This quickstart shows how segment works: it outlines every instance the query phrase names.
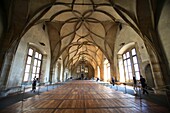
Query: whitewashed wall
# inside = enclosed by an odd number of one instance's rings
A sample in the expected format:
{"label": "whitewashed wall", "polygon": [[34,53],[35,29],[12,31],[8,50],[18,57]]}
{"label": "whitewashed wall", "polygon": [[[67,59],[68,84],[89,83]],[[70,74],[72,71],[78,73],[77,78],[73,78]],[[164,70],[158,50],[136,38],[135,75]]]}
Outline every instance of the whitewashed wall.
{"label": "whitewashed wall", "polygon": [[[139,36],[131,27],[124,25],[123,24],[122,29],[118,34],[117,37],[115,44],[114,59],[115,67],[117,70],[117,75],[119,75],[118,64],[118,54],[117,54],[120,50],[121,48],[127,44],[132,43],[136,43],[137,54],[139,56],[139,60],[138,58],[140,65],[143,65],[141,64],[147,61],[150,61],[148,54],[148,53],[145,46],[143,41]],[[140,66],[142,74],[144,74],[143,70],[144,72],[144,70],[142,66]],[[121,43],[125,43],[125,45],[121,46]],[[125,49],[126,51],[126,48]]]}
{"label": "whitewashed wall", "polygon": [[[8,80],[8,87],[14,86],[21,85],[23,79],[25,64],[27,55],[28,47],[29,42],[32,45],[36,46],[37,50],[38,49],[44,54],[42,66],[41,75],[42,82],[48,82],[49,78],[50,64],[50,57],[51,59],[50,53],[50,49],[48,37],[47,32],[42,29],[42,24],[37,24],[39,25],[34,26],[23,36],[17,49],[17,51],[13,60],[12,67],[11,65],[10,74]],[[45,45],[46,46],[42,46],[39,42],[43,42]]]}

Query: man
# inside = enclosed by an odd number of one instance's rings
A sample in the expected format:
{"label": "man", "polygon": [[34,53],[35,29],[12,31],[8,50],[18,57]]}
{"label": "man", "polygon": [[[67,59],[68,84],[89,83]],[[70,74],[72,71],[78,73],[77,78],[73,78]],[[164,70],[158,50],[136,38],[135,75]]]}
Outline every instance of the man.
{"label": "man", "polygon": [[133,76],[133,82],[134,90],[137,90],[137,81],[135,76]]}
{"label": "man", "polygon": [[112,77],[112,84],[114,87],[115,82],[114,77]]}
{"label": "man", "polygon": [[142,86],[143,92],[143,94],[146,94],[144,93],[149,94],[147,90],[146,91],[147,86],[145,78],[142,77],[142,75],[140,75],[140,82]]}
{"label": "man", "polygon": [[37,83],[36,79],[35,77],[32,83],[32,91],[30,92],[35,92],[36,88],[36,81]]}
{"label": "man", "polygon": [[99,80],[98,76],[96,82],[100,81]]}

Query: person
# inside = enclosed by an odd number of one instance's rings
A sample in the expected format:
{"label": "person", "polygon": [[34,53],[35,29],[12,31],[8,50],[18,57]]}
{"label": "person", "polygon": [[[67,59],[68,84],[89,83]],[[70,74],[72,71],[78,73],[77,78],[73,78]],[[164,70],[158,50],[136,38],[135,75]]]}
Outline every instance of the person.
{"label": "person", "polygon": [[112,77],[112,82],[111,80],[113,87],[115,83],[114,77]]}
{"label": "person", "polygon": [[142,86],[143,92],[143,94],[146,94],[144,93],[149,94],[147,90],[146,91],[147,86],[145,78],[142,77],[142,75],[140,75],[140,82]]}
{"label": "person", "polygon": [[133,76],[133,82],[134,90],[137,90],[137,81],[135,76]]}
{"label": "person", "polygon": [[36,78],[34,78],[32,84],[32,91],[30,92],[35,92],[36,88]]}
{"label": "person", "polygon": [[81,80],[85,79],[84,78],[84,74],[82,72],[81,76]]}
{"label": "person", "polygon": [[96,82],[100,81],[99,80],[98,76]]}

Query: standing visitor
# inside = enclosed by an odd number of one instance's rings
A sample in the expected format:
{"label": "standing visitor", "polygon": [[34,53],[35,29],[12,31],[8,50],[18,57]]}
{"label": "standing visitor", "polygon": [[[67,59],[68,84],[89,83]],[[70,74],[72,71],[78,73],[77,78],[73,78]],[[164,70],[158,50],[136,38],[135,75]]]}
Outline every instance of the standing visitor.
{"label": "standing visitor", "polygon": [[134,90],[137,90],[137,81],[135,76],[133,76],[133,84]]}
{"label": "standing visitor", "polygon": [[36,78],[35,76],[32,83],[32,91],[30,92],[35,92],[36,88],[36,81],[37,83]]}
{"label": "standing visitor", "polygon": [[99,80],[98,76],[96,82],[100,81]]}
{"label": "standing visitor", "polygon": [[115,82],[114,77],[112,77],[112,84],[114,87]]}
{"label": "standing visitor", "polygon": [[142,77],[142,75],[140,75],[140,82],[142,86],[143,92],[143,94],[146,94],[144,93],[149,94],[147,90],[146,91],[147,86],[145,78]]}

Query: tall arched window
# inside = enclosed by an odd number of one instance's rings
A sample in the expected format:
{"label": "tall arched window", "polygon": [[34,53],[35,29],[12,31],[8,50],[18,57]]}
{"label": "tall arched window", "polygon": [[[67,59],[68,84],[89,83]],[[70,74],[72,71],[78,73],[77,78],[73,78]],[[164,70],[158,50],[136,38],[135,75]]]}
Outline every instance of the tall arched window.
{"label": "tall arched window", "polygon": [[123,55],[123,63],[124,67],[125,81],[128,82],[133,80],[133,76],[135,76],[138,81],[140,78],[140,73],[138,61],[137,56],[136,50],[137,49],[134,48],[130,49],[131,50],[125,52]]}
{"label": "tall arched window", "polygon": [[28,50],[27,59],[25,67],[24,79],[23,80],[24,82],[28,82],[32,80],[33,80],[34,77],[38,78],[40,77],[40,73],[42,61],[42,55],[37,49],[33,48],[29,48]]}

